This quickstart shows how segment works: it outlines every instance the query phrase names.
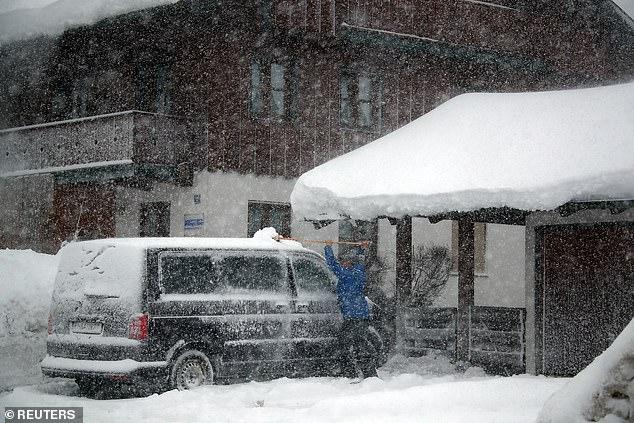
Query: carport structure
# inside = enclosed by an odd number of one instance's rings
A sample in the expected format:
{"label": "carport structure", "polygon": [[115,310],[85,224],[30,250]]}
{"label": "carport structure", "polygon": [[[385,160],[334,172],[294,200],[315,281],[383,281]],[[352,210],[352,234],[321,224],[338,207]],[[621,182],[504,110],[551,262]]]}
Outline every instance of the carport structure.
{"label": "carport structure", "polygon": [[[398,300],[405,298],[411,285],[412,217],[427,217],[432,223],[447,219],[458,220],[458,274],[457,359],[468,361],[469,354],[469,308],[474,305],[474,222],[526,225],[526,305],[527,317],[526,340],[527,370],[536,373],[571,373],[573,369],[559,371],[554,361],[570,359],[562,356],[548,356],[547,343],[558,334],[546,334],[547,322],[546,305],[550,298],[545,290],[544,263],[554,263],[547,254],[562,254],[583,249],[583,242],[615,236],[620,240],[596,252],[612,264],[600,266],[615,272],[625,298],[633,301],[615,307],[608,299],[600,310],[583,311],[615,314],[619,322],[632,319],[634,297],[634,108],[634,83],[575,90],[526,93],[475,93],[458,96],[407,125],[365,146],[330,161],[302,175],[290,196],[295,217],[318,221],[348,218],[365,220],[386,217],[397,223],[396,275]],[[574,231],[550,239],[565,240],[545,250],[543,227],[550,225],[578,225],[591,229],[618,221],[616,232],[597,232],[593,235]],[[565,292],[556,295],[561,307],[580,307],[583,302],[579,296],[567,302]],[[575,277],[559,277],[575,286]],[[581,291],[596,290],[598,285],[587,285]],[[558,271],[570,275],[559,262]],[[600,331],[605,328],[594,326],[593,330]],[[614,264],[611,256],[619,257]]]}

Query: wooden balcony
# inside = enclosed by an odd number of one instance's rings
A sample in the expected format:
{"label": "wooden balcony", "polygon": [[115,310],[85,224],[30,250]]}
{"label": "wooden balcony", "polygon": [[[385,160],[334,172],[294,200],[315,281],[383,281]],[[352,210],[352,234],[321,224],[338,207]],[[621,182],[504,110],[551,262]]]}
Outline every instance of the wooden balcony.
{"label": "wooden balcony", "polygon": [[196,147],[196,126],[184,118],[137,111],[126,111],[116,113],[0,130],[0,177],[12,177],[43,173],[53,173],[57,175],[84,175],[101,173],[101,177],[109,175],[104,171],[109,170],[110,178],[134,176],[141,172],[165,179],[176,178],[185,163],[191,162],[191,157],[198,156],[191,150]]}

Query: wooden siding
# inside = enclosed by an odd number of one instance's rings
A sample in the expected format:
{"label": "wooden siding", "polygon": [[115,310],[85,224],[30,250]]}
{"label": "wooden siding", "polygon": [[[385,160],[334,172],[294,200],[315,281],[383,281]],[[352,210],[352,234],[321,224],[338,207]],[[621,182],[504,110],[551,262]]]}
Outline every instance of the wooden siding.
{"label": "wooden siding", "polygon": [[[550,6],[501,8],[462,0],[349,0],[271,0],[259,2],[237,2],[223,9],[213,2],[183,2],[106,19],[95,25],[70,29],[56,39],[43,38],[0,46],[0,75],[5,83],[0,88],[0,125],[6,127],[136,109],[154,112],[160,71],[167,82],[161,95],[169,97],[169,113],[200,122],[195,129],[205,134],[202,141],[188,132],[187,137],[197,142],[184,159],[199,168],[292,177],[341,154],[346,153],[404,125],[453,96],[469,91],[513,91],[565,85],[574,79],[560,79],[559,73],[589,75],[585,61],[568,54],[587,54],[589,49],[607,57],[610,50],[604,41],[585,33],[581,24],[570,24],[561,4]],[[250,64],[255,58],[282,58],[297,66],[297,114],[285,119],[254,118],[249,111]],[[339,84],[343,72],[368,72],[376,88],[373,94],[374,121],[369,128],[341,125]],[[78,88],[88,87],[80,113],[76,108]],[[554,68],[532,69],[533,60],[555,64]],[[602,14],[595,10],[594,14],[576,16],[582,23]],[[575,38],[561,37],[562,26],[568,25]],[[628,60],[620,64],[631,70],[632,56]],[[579,47],[571,48],[570,41],[579,39]],[[502,1],[507,6],[523,2]],[[602,67],[610,67],[608,60],[600,62]],[[352,25],[363,30],[350,33]],[[607,75],[601,68],[596,75]]]}

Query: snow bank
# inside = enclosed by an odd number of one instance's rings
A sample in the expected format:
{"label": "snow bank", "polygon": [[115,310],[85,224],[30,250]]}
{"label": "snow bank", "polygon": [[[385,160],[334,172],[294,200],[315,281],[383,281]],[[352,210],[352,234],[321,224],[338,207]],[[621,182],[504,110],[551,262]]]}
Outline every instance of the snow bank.
{"label": "snow bank", "polygon": [[313,219],[337,218],[342,215],[366,219],[378,216],[429,215],[450,211],[467,211],[481,208],[506,206],[528,210],[548,210],[572,200],[634,198],[634,82],[620,85],[577,90],[522,93],[476,93],[460,95],[403,127],[371,143],[319,166],[299,178],[290,197],[295,216]]}
{"label": "snow bank", "polygon": [[58,257],[39,253],[29,250],[0,250],[0,290],[2,294],[0,298],[0,337],[35,332],[46,331],[48,314],[53,285],[58,263]]}
{"label": "snow bank", "polygon": [[15,385],[39,380],[40,374],[38,363],[45,356],[45,341],[49,306],[59,257],[34,252],[30,250],[0,250],[0,321],[0,391]]}
{"label": "snow bank", "polygon": [[539,416],[538,423],[576,423],[587,422],[624,423],[634,421],[634,318],[606,351],[605,351],[561,389],[548,400]]}

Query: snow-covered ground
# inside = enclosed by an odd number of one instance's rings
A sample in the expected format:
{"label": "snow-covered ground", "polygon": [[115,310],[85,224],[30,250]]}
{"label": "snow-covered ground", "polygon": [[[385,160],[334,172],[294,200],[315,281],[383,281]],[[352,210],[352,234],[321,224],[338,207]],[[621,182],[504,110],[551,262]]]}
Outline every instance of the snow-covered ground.
{"label": "snow-covered ground", "polygon": [[532,376],[498,377],[485,376],[479,369],[469,369],[464,373],[457,372],[446,359],[408,359],[397,356],[378,372],[382,379],[372,378],[355,385],[345,378],[278,379],[273,381],[202,387],[191,391],[171,391],[142,398],[101,400],[78,397],[75,384],[65,380],[52,381],[33,386],[20,387],[0,397],[0,406],[84,406],[85,421],[96,422],[163,422],[172,421],[195,422],[202,421],[225,422],[388,422],[466,422],[507,423],[534,422],[545,400],[554,392],[565,384],[566,379]]}
{"label": "snow-covered ground", "polygon": [[93,399],[78,396],[75,383],[67,379],[42,380],[38,363],[45,354],[46,321],[58,257],[27,251],[2,250],[0,254],[0,304],[2,323],[0,327],[0,393],[0,407],[21,405],[40,406],[83,406],[87,422],[108,421],[172,421],[257,422],[364,421],[503,422],[533,422],[547,398],[564,385],[565,379],[525,376],[507,378],[487,376],[480,368],[470,368],[463,372],[443,357],[407,358],[396,355],[379,372],[381,379],[371,379],[352,385],[348,379],[332,378],[282,379],[265,382],[255,382],[224,386],[208,386],[189,392],[172,391],[143,398]]}

